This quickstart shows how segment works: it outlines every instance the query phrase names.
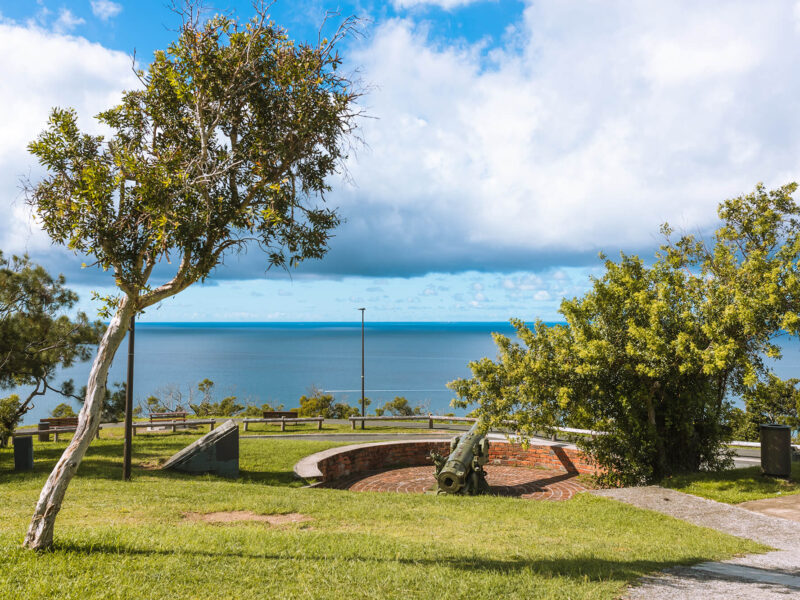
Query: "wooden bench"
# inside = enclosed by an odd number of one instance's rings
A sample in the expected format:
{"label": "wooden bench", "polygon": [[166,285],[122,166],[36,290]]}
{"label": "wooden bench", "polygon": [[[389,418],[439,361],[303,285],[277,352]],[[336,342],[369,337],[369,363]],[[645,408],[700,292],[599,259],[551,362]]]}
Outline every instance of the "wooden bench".
{"label": "wooden bench", "polygon": [[[137,428],[145,427],[149,428],[158,427],[171,427],[173,433],[175,432],[177,427],[187,428],[191,428],[202,425],[209,425],[211,430],[213,430],[216,423],[216,419],[196,419],[186,420],[185,418],[181,420],[171,420],[167,421],[161,420],[136,422],[132,423],[132,431],[134,436]],[[161,413],[153,413],[157,414]]]}
{"label": "wooden bench", "polygon": [[277,419],[281,418],[294,419],[298,418],[298,411],[263,411],[263,419]]}
{"label": "wooden bench", "polygon": [[[59,441],[59,433],[73,433],[77,430],[78,416],[74,417],[53,417],[41,419],[35,430],[15,430],[12,436],[21,437],[37,435],[40,441],[49,442],[51,433],[54,437],[54,441]],[[95,438],[100,439],[100,430],[103,426],[99,426]]]}
{"label": "wooden bench", "polygon": [[[352,429],[356,430],[356,422],[361,422],[363,426],[368,421],[428,421],[428,428],[432,429],[434,420],[442,418],[430,414],[428,415],[389,416],[349,417]],[[465,418],[456,418],[459,420],[463,420]],[[474,419],[470,419],[470,421],[474,421]]]}
{"label": "wooden bench", "polygon": [[154,412],[148,414],[150,426],[160,425],[163,426],[171,426],[174,433],[179,423],[185,423],[188,413],[181,411],[174,411],[172,412]]}
{"label": "wooden bench", "polygon": [[[73,417],[53,417],[40,419],[38,426],[38,439],[45,442],[50,441],[50,432],[45,432],[45,430],[51,430],[57,428],[62,431],[66,428],[72,428],[73,432],[75,427],[77,429],[78,420],[78,416]],[[58,431],[53,431],[55,441],[58,441]]]}
{"label": "wooden bench", "polygon": [[317,422],[318,426],[318,430],[321,430],[324,419],[324,417],[289,418],[283,417],[279,418],[251,418],[243,419],[244,427],[244,431],[248,431],[248,425],[251,423],[273,423],[280,424],[281,428],[281,431],[286,431],[286,423],[294,424],[306,422]]}

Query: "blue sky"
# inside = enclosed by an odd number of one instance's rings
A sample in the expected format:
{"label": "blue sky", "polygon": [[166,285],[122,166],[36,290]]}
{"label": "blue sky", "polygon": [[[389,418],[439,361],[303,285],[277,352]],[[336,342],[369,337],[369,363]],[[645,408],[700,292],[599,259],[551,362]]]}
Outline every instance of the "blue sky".
{"label": "blue sky", "polygon": [[[347,160],[348,177],[333,178],[329,201],[345,217],[326,258],[290,274],[264,271],[264,259],[256,251],[228,261],[205,286],[196,286],[148,313],[147,320],[249,321],[356,320],[361,305],[372,320],[504,320],[510,317],[556,319],[560,298],[581,294],[598,268],[597,253],[635,252],[648,257],[659,243],[658,226],[666,220],[683,230],[707,231],[715,225],[715,207],[721,199],[747,192],[760,180],[771,186],[797,180],[800,163],[800,9],[795,2],[708,1],[704,2],[419,0],[345,2],[278,0],[270,12],[297,39],[314,39],[327,9],[364,17],[364,36],[342,46],[346,69],[357,71],[370,90],[361,100],[368,114],[359,131],[365,142]],[[65,274],[90,311],[89,291],[111,292],[109,275],[80,268],[81,259],[50,245],[21,199],[19,177],[43,173],[24,149],[43,127],[51,106],[74,106],[85,129],[97,132],[91,116],[119,100],[121,90],[136,87],[130,69],[133,50],[141,67],[174,37],[175,18],[162,0],[32,0],[27,2],[0,0],[0,140],[0,248],[7,253],[28,252],[35,260]],[[248,17],[250,2],[216,2],[212,8]]]}

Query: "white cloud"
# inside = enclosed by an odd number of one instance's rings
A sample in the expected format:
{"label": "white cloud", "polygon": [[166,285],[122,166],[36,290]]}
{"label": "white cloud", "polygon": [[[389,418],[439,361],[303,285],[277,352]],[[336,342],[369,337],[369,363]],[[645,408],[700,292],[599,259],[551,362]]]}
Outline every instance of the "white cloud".
{"label": "white cloud", "polygon": [[375,89],[365,100],[369,114],[378,118],[364,123],[362,134],[370,146],[348,164],[357,187],[337,192],[335,200],[349,221],[333,244],[356,248],[369,236],[384,252],[346,252],[350,269],[373,268],[458,269],[458,264],[507,270],[505,258],[521,269],[525,260],[551,265],[567,256],[595,257],[597,251],[640,250],[658,245],[658,225],[665,221],[686,229],[714,225],[718,201],[749,191],[759,180],[773,186],[800,176],[800,113],[795,108],[800,88],[800,41],[794,26],[794,3],[706,2],[643,3],[623,1],[597,3],[548,0],[529,4],[510,44],[486,53],[481,45],[445,44],[436,32],[407,18],[379,24],[370,43],[353,57]]}
{"label": "white cloud", "polygon": [[94,15],[104,21],[111,19],[120,13],[122,9],[121,5],[110,0],[91,0],[91,8]]}
{"label": "white cloud", "polygon": [[0,63],[0,101],[5,117],[0,122],[0,206],[6,207],[0,220],[0,247],[5,252],[45,251],[50,248],[50,240],[32,222],[19,190],[20,177],[29,175],[34,180],[42,174],[35,160],[25,148],[45,127],[50,111],[54,107],[73,107],[77,110],[82,128],[90,133],[100,133],[98,126],[92,117],[120,100],[122,90],[134,88],[137,82],[131,72],[130,57],[82,39],[48,32],[34,25],[22,26],[9,22],[0,21],[0,53],[4,58]]}
{"label": "white cloud", "polygon": [[59,13],[59,16],[53,24],[53,30],[58,33],[66,33],[71,31],[77,27],[77,26],[85,23],[85,19],[75,16],[69,9],[62,8]]}

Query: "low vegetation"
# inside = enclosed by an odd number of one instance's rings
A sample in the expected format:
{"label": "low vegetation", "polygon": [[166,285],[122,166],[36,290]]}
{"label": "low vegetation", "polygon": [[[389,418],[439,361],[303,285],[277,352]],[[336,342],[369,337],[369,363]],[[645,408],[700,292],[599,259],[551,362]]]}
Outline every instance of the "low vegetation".
{"label": "low vegetation", "polygon": [[[11,450],[0,451],[0,586],[6,598],[190,598],[194,597],[393,598],[616,598],[628,584],[647,573],[677,565],[725,558],[739,553],[765,550],[762,546],[602,498],[582,494],[567,502],[539,502],[497,497],[446,497],[302,489],[290,469],[304,455],[338,445],[327,441],[241,439],[241,479],[234,481],[208,476],[191,477],[151,469],[197,437],[192,433],[137,435],[134,446],[134,479],[128,483],[121,482],[121,440],[104,434],[89,450],[70,489],[70,502],[64,507],[53,550],[40,554],[24,551],[20,544],[43,481],[66,443],[35,443],[35,471],[14,474]],[[282,525],[251,521],[216,524],[186,518],[187,514],[219,511],[249,511],[258,515],[297,513],[310,520]]]}
{"label": "low vegetation", "polygon": [[378,416],[408,416],[425,414],[424,408],[419,405],[412,405],[405,397],[397,396],[391,401],[386,402],[382,407],[376,408],[375,413]]}
{"label": "low vegetation", "polygon": [[[300,397],[299,402],[300,406],[298,412],[298,416],[303,417],[311,417],[320,416],[333,419],[346,419],[351,416],[356,416],[360,414],[360,410],[345,403],[337,402],[331,394],[326,394],[320,390],[312,388],[308,395],[304,395]],[[365,406],[370,404],[369,399],[365,399]]]}
{"label": "low vegetation", "polygon": [[670,477],[661,482],[663,486],[724,503],[735,504],[748,501],[800,493],[800,463],[795,462],[792,466],[792,475],[790,481],[761,474],[759,467],[754,467],[713,472],[704,472]]}

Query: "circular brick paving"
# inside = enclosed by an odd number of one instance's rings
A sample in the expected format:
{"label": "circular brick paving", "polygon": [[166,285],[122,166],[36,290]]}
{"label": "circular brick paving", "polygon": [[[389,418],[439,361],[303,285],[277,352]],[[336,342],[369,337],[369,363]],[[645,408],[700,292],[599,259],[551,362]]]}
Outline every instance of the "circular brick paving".
{"label": "circular brick paving", "polygon": [[[589,489],[577,480],[577,474],[551,470],[491,465],[487,465],[485,469],[492,494],[540,500],[565,500],[570,498],[576,493]],[[434,470],[432,466],[418,466],[375,472],[368,472],[326,483],[322,487],[356,491],[368,491],[410,493],[422,493],[433,490],[435,485]]]}

